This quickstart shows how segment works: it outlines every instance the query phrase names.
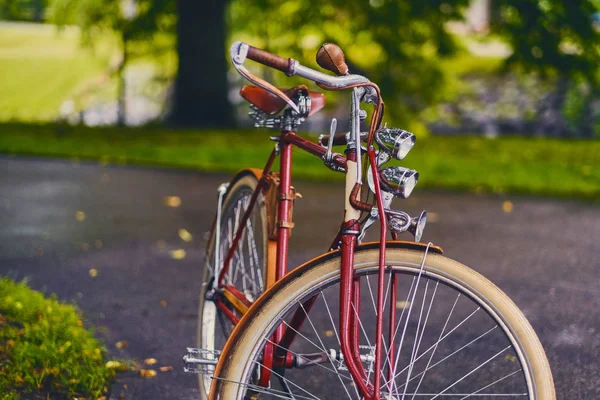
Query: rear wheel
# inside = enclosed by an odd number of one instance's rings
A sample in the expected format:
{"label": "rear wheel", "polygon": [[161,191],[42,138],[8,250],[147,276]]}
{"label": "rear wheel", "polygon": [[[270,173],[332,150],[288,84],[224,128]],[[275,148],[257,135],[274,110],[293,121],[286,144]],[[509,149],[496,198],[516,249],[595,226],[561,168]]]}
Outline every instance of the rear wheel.
{"label": "rear wheel", "polygon": [[[214,272],[220,270],[244,214],[250,205],[250,199],[259,182],[253,174],[245,174],[234,181],[227,191],[222,201],[220,220],[215,223],[208,243],[204,267],[204,279],[200,296],[197,335],[197,348],[209,350],[221,350],[234,326],[230,321],[216,306],[214,301],[207,299],[207,292],[216,287],[218,278]],[[260,193],[247,221],[244,232],[232,259],[223,284],[234,286],[251,303],[265,290],[267,282],[267,225],[264,198]],[[207,399],[211,382],[210,374],[199,376],[200,398]],[[217,224],[219,224],[219,244],[217,249]]]}
{"label": "rear wheel", "polygon": [[[482,276],[461,264],[437,254],[428,253],[423,264],[424,252],[397,248],[388,248],[386,257],[384,325],[383,368],[379,371],[373,371],[378,261],[378,248],[358,250],[355,256],[355,274],[360,277],[361,293],[359,304],[351,304],[359,323],[361,360],[371,382],[375,372],[381,375],[380,399],[516,399],[555,399],[552,375],[543,349],[534,331],[519,309],[503,292]],[[260,394],[260,399],[362,399],[340,355],[339,332],[339,305],[340,257],[335,254],[321,257],[295,270],[278,283],[252,307],[236,329],[221,359],[214,384],[214,398],[227,399],[253,398]],[[264,366],[263,350],[279,324],[291,326],[291,316],[298,311],[307,318],[287,350],[297,367],[272,368],[270,387],[258,387],[256,376]],[[315,297],[316,301],[311,311],[306,310],[307,300]],[[390,305],[396,309],[396,320],[390,324]],[[388,349],[390,335],[394,348]]]}

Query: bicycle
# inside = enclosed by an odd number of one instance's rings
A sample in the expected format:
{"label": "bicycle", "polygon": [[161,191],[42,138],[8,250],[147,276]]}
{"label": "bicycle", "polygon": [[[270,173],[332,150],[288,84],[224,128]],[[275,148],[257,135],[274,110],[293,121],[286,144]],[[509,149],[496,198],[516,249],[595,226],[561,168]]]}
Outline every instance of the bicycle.
{"label": "bicycle", "polygon": [[[197,348],[190,348],[184,358],[186,371],[198,373],[201,398],[250,399],[258,398],[313,399],[331,398],[368,399],[504,398],[555,399],[554,383],[546,355],[532,327],[514,303],[497,287],[473,270],[446,257],[440,247],[420,242],[426,222],[426,212],[412,218],[405,212],[391,208],[393,198],[408,198],[418,181],[418,172],[400,166],[382,167],[391,159],[402,160],[415,144],[415,135],[400,129],[382,127],[384,107],[378,86],[362,76],[349,74],[342,50],[334,44],[324,44],[317,54],[317,64],[338,76],[332,76],[237,41],[229,50],[235,69],[255,86],[243,86],[240,94],[251,103],[251,115],[257,127],[281,128],[279,136],[270,137],[276,144],[263,169],[244,169],[218,188],[217,213],[207,248],[204,285],[200,300]],[[322,159],[328,168],[345,174],[344,218],[329,251],[288,272],[288,243],[291,232],[294,201],[298,195],[291,184],[292,145]],[[311,91],[304,85],[283,91],[250,73],[243,64],[248,59],[313,82],[326,91],[351,89],[351,130],[347,133],[336,133],[336,119],[332,120],[330,131],[315,143],[294,134],[298,126],[325,105],[323,94]],[[363,244],[364,234],[375,222],[379,222],[380,241]],[[373,105],[368,132],[361,132],[361,121],[368,119],[361,103]],[[416,241],[398,241],[399,234],[410,231]],[[277,155],[280,163],[279,173],[271,171]],[[344,154],[333,152],[333,146],[345,146]]]}

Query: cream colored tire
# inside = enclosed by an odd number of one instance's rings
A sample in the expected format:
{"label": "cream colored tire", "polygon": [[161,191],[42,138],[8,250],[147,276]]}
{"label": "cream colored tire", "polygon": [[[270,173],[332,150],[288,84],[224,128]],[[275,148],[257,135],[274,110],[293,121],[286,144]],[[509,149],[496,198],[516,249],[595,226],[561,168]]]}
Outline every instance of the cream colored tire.
{"label": "cream colored tire", "polygon": [[[330,284],[339,280],[340,259],[338,253],[334,252],[311,261],[293,271],[264,294],[251,308],[234,330],[217,367],[217,377],[213,382],[211,397],[230,400],[242,398],[252,369],[252,360],[259,360],[264,338],[269,336],[278,322],[296,304]],[[553,400],[555,396],[552,374],[543,348],[533,329],[517,306],[497,287],[477,272],[451,259],[430,252],[427,256],[421,276],[443,283],[444,287],[454,288],[466,295],[497,323],[510,344],[514,347],[514,356],[523,369],[523,377],[530,399]],[[397,271],[417,276],[424,256],[424,251],[407,249],[389,244],[386,257],[387,263]],[[355,274],[364,274],[376,272],[378,263],[378,249],[374,246],[358,247],[355,256]],[[344,393],[340,391],[339,398],[346,398]]]}

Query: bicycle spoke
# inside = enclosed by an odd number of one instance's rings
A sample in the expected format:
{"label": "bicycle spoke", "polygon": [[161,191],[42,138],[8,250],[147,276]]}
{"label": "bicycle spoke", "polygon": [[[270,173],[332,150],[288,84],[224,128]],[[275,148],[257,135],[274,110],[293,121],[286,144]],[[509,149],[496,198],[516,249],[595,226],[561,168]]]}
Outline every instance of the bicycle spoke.
{"label": "bicycle spoke", "polygon": [[298,399],[307,399],[311,400],[315,397],[308,397],[296,394],[294,394],[294,397],[289,397],[288,393],[283,391],[270,388],[266,388],[258,385],[237,381],[228,380],[216,376],[211,378],[221,381],[235,384],[239,386],[246,387],[254,392],[264,394],[268,394],[274,396],[278,398],[291,400]]}
{"label": "bicycle spoke", "polygon": [[277,372],[270,368],[259,362],[254,360],[253,362],[262,368],[269,370],[272,374],[278,377],[291,384],[299,389],[303,392],[309,395],[313,399],[320,400],[318,397],[304,389],[298,385],[284,377],[283,375],[277,373]]}
{"label": "bicycle spoke", "polygon": [[[474,392],[473,393],[461,398],[460,400],[463,400],[478,394],[480,392],[510,377],[522,371],[522,368],[518,370],[513,372],[489,384]],[[527,393],[523,394],[521,395],[527,395]]]}
{"label": "bicycle spoke", "polygon": [[511,347],[512,346],[508,346],[487,360],[479,366],[472,370],[464,376],[453,383],[442,391],[438,395],[434,396],[431,400],[433,400],[441,395],[472,374],[497,357],[499,355]]}
{"label": "bicycle spoke", "polygon": [[[299,303],[299,304],[303,311],[308,321],[312,328],[320,343],[323,348],[325,348],[325,346],[312,321],[310,317],[306,311],[302,303]],[[337,374],[339,380],[347,395],[350,400],[351,398],[350,394],[347,389],[346,386],[341,379],[341,374]],[[335,370],[335,366],[328,354],[328,359],[330,363],[334,370]]]}

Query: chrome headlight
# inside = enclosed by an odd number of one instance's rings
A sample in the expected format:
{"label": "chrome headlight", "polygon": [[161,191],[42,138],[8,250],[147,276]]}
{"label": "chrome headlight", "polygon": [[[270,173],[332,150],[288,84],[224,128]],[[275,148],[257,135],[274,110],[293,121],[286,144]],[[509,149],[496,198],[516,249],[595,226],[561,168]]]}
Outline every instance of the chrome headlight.
{"label": "chrome headlight", "polygon": [[380,182],[383,190],[405,199],[408,198],[416,185],[420,174],[417,171],[398,166],[394,166],[379,170]]}
{"label": "chrome headlight", "polygon": [[375,135],[375,139],[381,150],[398,160],[402,160],[410,151],[413,147],[416,141],[416,137],[411,133],[401,129],[395,128],[380,128]]}

